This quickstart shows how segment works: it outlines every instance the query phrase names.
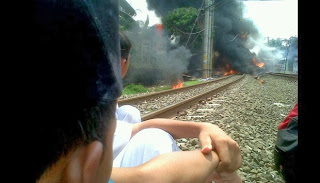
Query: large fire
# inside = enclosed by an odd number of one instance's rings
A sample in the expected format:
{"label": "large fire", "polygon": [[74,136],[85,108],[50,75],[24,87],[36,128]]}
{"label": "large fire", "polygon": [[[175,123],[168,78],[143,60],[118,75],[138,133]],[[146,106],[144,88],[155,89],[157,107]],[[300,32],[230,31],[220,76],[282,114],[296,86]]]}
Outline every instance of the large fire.
{"label": "large fire", "polygon": [[226,70],[224,74],[224,76],[231,75],[231,74],[235,74],[235,71],[232,69],[230,69],[230,65],[228,64],[227,63],[226,67],[225,71]]}
{"label": "large fire", "polygon": [[255,56],[252,60],[255,65],[260,68],[261,68],[265,65],[264,64],[263,62],[258,62]]}
{"label": "large fire", "polygon": [[225,71],[224,76],[230,75],[235,73],[235,71],[231,69],[229,71]]}
{"label": "large fire", "polygon": [[179,80],[177,85],[172,86],[172,89],[182,88],[183,86],[183,82]]}

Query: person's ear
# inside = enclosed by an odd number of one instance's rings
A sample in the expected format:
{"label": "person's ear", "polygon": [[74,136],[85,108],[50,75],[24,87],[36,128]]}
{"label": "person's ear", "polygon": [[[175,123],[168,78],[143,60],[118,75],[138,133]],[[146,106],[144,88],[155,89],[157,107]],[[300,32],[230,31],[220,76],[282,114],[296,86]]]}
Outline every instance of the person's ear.
{"label": "person's ear", "polygon": [[123,79],[126,74],[128,68],[128,64],[126,63],[128,63],[126,58],[122,58],[121,56],[121,75]]}
{"label": "person's ear", "polygon": [[125,64],[127,59],[122,57],[121,58],[121,66]]}
{"label": "person's ear", "polygon": [[100,161],[102,159],[103,153],[103,146],[101,142],[97,141],[94,141],[89,144],[82,147],[75,152],[74,153],[70,159],[69,163],[68,164],[65,178],[67,179],[67,182],[76,182],[89,183],[96,182],[99,173]]}

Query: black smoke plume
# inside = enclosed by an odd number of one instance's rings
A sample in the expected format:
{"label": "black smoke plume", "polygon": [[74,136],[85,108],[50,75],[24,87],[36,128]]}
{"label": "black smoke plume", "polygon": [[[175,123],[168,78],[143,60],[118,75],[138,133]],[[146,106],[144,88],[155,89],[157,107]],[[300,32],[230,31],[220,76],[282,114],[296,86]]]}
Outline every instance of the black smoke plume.
{"label": "black smoke plume", "polygon": [[241,1],[232,0],[227,2],[223,0],[216,0],[215,2],[216,6],[214,14],[215,31],[214,40],[215,51],[217,53],[214,59],[215,63],[215,68],[220,69],[218,68],[223,67],[227,64],[230,64],[230,69],[244,73],[251,73],[256,67],[253,62],[253,59],[256,55],[250,51],[255,45],[251,40],[259,37],[259,33],[253,22],[251,20],[242,18],[242,14],[244,6]]}
{"label": "black smoke plume", "polygon": [[[259,33],[255,25],[251,20],[243,18],[243,13],[245,5],[240,1],[236,0],[214,0],[214,6],[208,8],[214,8],[214,72],[222,70],[231,69],[243,73],[251,73],[258,68],[254,63],[252,59],[256,58],[256,54],[251,52],[250,49],[254,48],[255,44],[251,41],[259,37]],[[168,12],[178,8],[191,6],[197,8],[201,6],[203,0],[196,0],[192,1],[188,0],[164,0],[160,1],[152,0],[147,0],[148,8],[155,11],[157,15],[164,16],[168,14]],[[203,64],[200,58],[198,61],[199,65]]]}

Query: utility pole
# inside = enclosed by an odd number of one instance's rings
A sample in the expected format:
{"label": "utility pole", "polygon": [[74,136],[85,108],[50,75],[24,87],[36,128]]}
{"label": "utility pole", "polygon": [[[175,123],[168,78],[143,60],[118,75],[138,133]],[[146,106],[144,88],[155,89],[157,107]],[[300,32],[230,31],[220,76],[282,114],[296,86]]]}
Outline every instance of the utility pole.
{"label": "utility pole", "polygon": [[209,73],[209,77],[212,77],[213,76],[213,72],[211,71],[213,71],[214,61],[214,46],[213,42],[214,36],[214,7],[213,3],[214,5],[214,0],[211,0],[210,11],[210,34],[209,38],[210,42],[210,55],[209,59],[210,57],[209,66],[210,71]]}
{"label": "utility pole", "polygon": [[213,1],[211,0],[205,0],[205,20],[204,24],[205,28],[204,29],[203,50],[203,71],[202,78],[205,78],[203,79],[210,77],[210,72],[212,68],[212,48],[213,44],[211,40],[212,40],[212,36],[213,16],[213,10],[212,12],[213,6]]}

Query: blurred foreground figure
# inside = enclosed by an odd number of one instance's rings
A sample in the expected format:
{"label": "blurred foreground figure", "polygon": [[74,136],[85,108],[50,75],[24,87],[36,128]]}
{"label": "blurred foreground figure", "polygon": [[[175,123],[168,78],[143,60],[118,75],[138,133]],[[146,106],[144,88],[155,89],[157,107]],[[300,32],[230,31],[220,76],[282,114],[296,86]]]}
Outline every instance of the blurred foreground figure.
{"label": "blurred foreground figure", "polygon": [[299,177],[297,161],[298,157],[298,102],[284,120],[279,124],[277,136],[277,140],[275,146],[274,153],[275,169],[279,171],[280,175],[285,179],[286,183],[297,183]]}

